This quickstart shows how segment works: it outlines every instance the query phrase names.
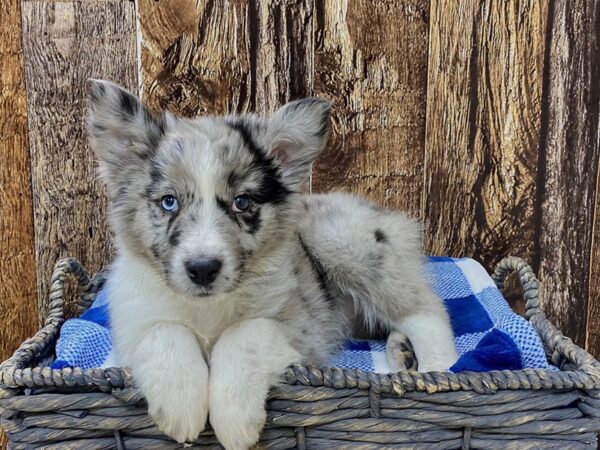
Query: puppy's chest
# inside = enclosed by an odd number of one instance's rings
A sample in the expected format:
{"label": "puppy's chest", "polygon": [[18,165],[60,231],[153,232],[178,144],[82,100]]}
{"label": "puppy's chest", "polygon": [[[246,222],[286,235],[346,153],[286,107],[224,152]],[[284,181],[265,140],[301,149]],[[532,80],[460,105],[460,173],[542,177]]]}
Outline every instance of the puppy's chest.
{"label": "puppy's chest", "polygon": [[238,308],[225,304],[219,305],[186,309],[179,312],[181,318],[189,329],[194,333],[205,354],[209,354],[218,339],[225,329],[243,319]]}
{"label": "puppy's chest", "polygon": [[227,299],[212,307],[202,308],[181,312],[186,324],[194,333],[205,354],[209,354],[221,335],[227,328],[245,320],[260,318],[268,318],[277,319],[283,306],[287,301],[288,295],[284,292],[266,286],[261,296],[258,292],[247,292],[243,296]]}

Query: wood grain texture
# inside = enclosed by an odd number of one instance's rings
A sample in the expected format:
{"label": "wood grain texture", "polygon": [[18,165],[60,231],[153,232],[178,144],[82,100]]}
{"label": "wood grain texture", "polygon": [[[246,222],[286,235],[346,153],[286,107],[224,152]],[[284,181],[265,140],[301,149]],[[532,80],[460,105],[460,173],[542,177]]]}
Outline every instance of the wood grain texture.
{"label": "wood grain texture", "polygon": [[248,2],[226,1],[224,5],[208,0],[194,3],[183,0],[157,2],[153,0],[140,0],[139,12],[142,41],[143,98],[155,109],[169,109],[185,116],[254,111],[262,113],[269,112],[291,99],[308,95],[310,91],[312,71],[312,2],[256,0]]}
{"label": "wood grain texture", "polygon": [[[0,153],[2,160],[0,167],[0,247],[0,361],[7,359],[26,338],[33,335],[37,329],[37,298],[36,294],[34,241],[30,162],[27,135],[27,118],[21,37],[21,21],[19,0],[0,1],[0,86]],[[0,431],[0,448],[5,448],[6,440],[4,433]]]}
{"label": "wood grain texture", "polygon": [[334,101],[333,124],[333,135],[327,150],[315,164],[312,180],[313,191],[345,190],[353,192],[370,198],[383,206],[402,209],[419,216],[423,174],[427,65],[428,2],[424,0],[393,0],[381,2],[324,0],[315,2],[315,24],[314,93]]}
{"label": "wood grain texture", "polygon": [[544,2],[480,2],[473,0],[459,2],[431,0],[425,179],[423,215],[427,222],[426,247],[433,254],[473,256],[491,270],[499,259],[510,254],[531,258],[535,248],[535,207],[537,171],[537,158],[540,136],[546,9]]}
{"label": "wood grain texture", "polygon": [[300,2],[296,0],[259,0],[254,3],[255,9],[249,12],[257,19],[252,29],[251,49],[255,54],[253,76],[255,80],[255,111],[270,113],[290,100],[313,95],[314,59],[314,1]]}
{"label": "wood grain texture", "polygon": [[141,56],[142,68],[142,98],[154,109],[168,109],[176,113],[189,117],[205,114],[214,114],[246,111],[254,108],[250,47],[252,34],[248,11],[253,2],[227,1],[223,4],[209,0],[194,2],[186,0],[157,1],[151,0],[139,0],[139,17],[142,40]]}
{"label": "wood grain texture", "polygon": [[135,11],[133,2],[117,0],[53,2],[49,1],[27,0],[22,3],[23,39],[24,45],[31,154],[36,257],[37,261],[37,283],[42,315],[46,306],[49,279],[53,265],[59,257],[75,256],[91,271],[97,271],[111,259],[111,247],[106,212],[106,194],[97,179],[93,154],[88,146],[84,126],[86,90],[85,83],[88,78],[106,78],[133,89],[137,86],[136,59]]}
{"label": "wood grain texture", "polygon": [[9,357],[23,340],[32,335],[37,329],[37,300],[35,288],[35,265],[30,163],[27,136],[27,118],[21,38],[21,18],[18,0],[0,1],[0,85],[0,153],[2,160],[0,167],[0,241],[0,309],[2,321],[0,328],[0,362]]}
{"label": "wood grain texture", "polygon": [[[547,77],[545,97],[545,119],[542,146],[544,153],[539,166],[545,172],[541,188],[539,274],[545,285],[545,311],[551,320],[579,345],[584,345],[589,289],[589,282],[598,283],[598,278],[589,278],[590,256],[599,147],[598,141],[600,56],[598,52],[600,1],[577,0],[568,2],[557,1],[551,3],[547,58]],[[598,346],[600,319],[596,297],[589,305],[593,309],[588,327],[597,353]]]}
{"label": "wood grain texture", "polygon": [[596,176],[595,200],[593,230],[590,257],[590,269],[588,281],[589,285],[587,311],[585,349],[597,359],[600,359],[600,197],[597,190],[600,189],[600,169]]}

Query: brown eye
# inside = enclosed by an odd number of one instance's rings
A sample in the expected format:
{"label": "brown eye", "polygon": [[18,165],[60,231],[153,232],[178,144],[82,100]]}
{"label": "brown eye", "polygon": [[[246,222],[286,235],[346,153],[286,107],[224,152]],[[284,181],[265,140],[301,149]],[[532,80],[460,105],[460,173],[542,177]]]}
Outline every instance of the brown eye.
{"label": "brown eye", "polygon": [[241,195],[236,197],[235,197],[231,208],[234,213],[240,213],[245,211],[249,208],[250,204],[250,200],[248,196],[246,195]]}

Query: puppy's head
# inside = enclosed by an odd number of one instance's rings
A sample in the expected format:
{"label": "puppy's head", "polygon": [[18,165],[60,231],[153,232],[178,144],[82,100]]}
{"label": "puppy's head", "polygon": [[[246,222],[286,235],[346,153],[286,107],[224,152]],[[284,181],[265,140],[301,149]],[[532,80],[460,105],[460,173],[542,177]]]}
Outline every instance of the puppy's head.
{"label": "puppy's head", "polygon": [[202,118],[193,120],[175,117],[167,112],[154,114],[130,93],[107,81],[91,81],[88,127],[92,145],[100,161],[100,172],[108,187],[111,203],[111,215],[118,246],[143,257],[150,268],[157,269],[167,284],[176,291],[194,296],[216,295],[230,291],[252,273],[252,265],[265,248],[273,247],[290,230],[295,214],[296,195],[309,174],[311,163],[322,150],[327,140],[330,106],[328,102],[313,98],[290,102],[267,119],[253,115]]}

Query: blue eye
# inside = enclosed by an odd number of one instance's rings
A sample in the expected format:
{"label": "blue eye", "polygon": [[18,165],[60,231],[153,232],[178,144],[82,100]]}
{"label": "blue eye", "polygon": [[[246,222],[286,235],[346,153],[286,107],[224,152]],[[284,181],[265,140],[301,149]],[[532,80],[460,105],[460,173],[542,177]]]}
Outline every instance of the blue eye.
{"label": "blue eye", "polygon": [[249,208],[250,204],[250,200],[248,196],[246,195],[242,195],[235,197],[232,206],[232,211],[236,213],[240,213],[243,212]]}
{"label": "blue eye", "polygon": [[171,195],[167,195],[163,197],[162,197],[160,205],[162,209],[166,212],[172,213],[177,211],[179,208],[179,206],[177,198]]}

